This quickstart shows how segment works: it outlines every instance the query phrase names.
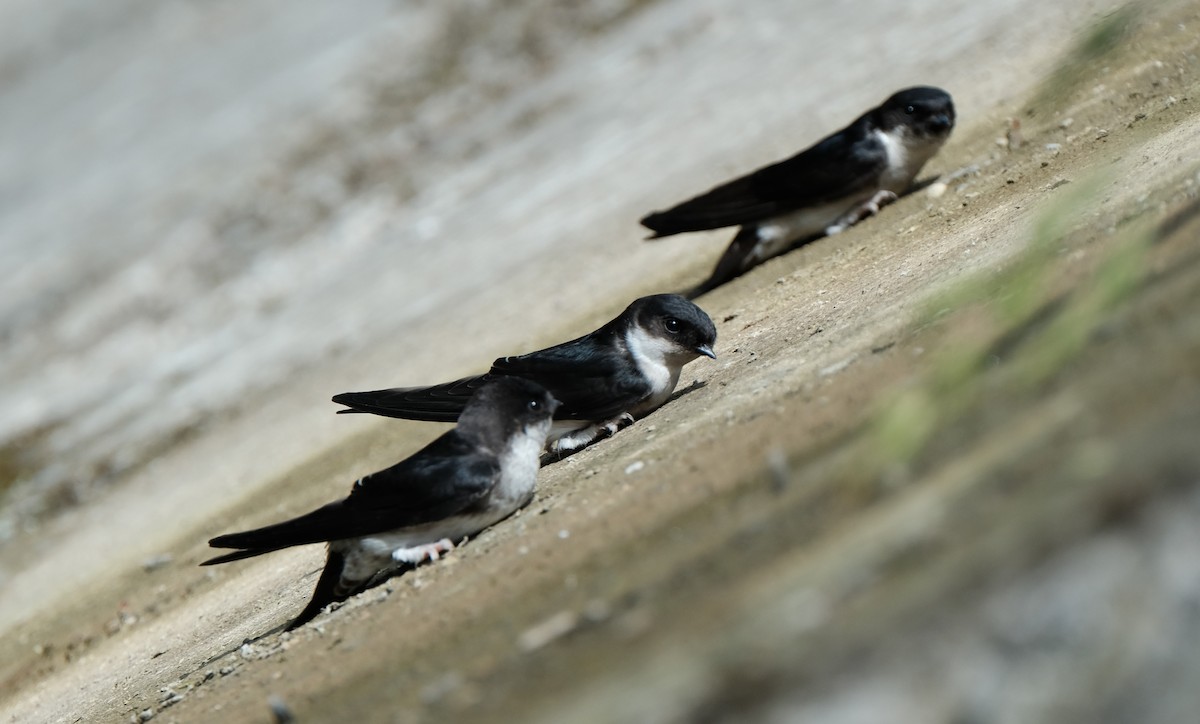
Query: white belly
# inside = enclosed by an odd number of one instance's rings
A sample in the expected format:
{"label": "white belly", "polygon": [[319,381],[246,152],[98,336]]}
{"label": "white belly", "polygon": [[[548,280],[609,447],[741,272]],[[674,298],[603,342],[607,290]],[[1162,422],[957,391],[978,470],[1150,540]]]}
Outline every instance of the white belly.
{"label": "white belly", "polygon": [[527,428],[525,433],[514,437],[500,456],[501,474],[490,493],[485,508],[468,515],[462,515],[355,539],[331,542],[331,546],[344,553],[346,558],[342,576],[343,580],[364,581],[384,571],[399,569],[392,553],[398,550],[431,544],[444,539],[456,542],[473,535],[502,520],[530,501],[533,496],[543,443],[550,424],[548,420],[537,428]]}
{"label": "white belly", "polygon": [[747,260],[756,263],[785,252],[796,242],[808,237],[827,233],[827,229],[839,225],[844,217],[872,198],[878,191],[890,191],[898,195],[906,191],[923,166],[940,149],[941,141],[919,142],[876,130],[876,138],[887,152],[887,165],[877,182],[857,194],[830,203],[798,210],[760,222],[756,230],[758,241]]}
{"label": "white belly", "polygon": [[760,261],[784,252],[795,242],[811,236],[824,234],[826,229],[837,221],[847,212],[871,197],[876,189],[871,188],[860,195],[813,207],[802,209],[775,217],[760,223],[757,228],[758,242],[751,256]]}

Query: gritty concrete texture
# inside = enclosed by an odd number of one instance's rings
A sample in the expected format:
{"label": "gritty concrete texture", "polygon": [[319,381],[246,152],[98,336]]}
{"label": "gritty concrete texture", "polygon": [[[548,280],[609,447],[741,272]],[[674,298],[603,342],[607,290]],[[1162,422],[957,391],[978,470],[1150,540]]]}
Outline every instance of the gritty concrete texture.
{"label": "gritty concrete texture", "polygon": [[[1197,552],[1200,380],[1197,69],[1199,5],[1181,0],[1120,8],[1112,2],[840,4],[697,2],[382,3],[46,4],[6,1],[1,46],[0,375],[0,711],[8,721],[262,721],[285,709],[304,721],[1170,722],[1195,709],[1196,646]],[[364,593],[295,632],[252,640],[290,618],[309,596],[322,553],[312,546],[213,569],[197,568],[212,535],[283,518],[343,495],[353,479],[411,453],[443,427],[332,414],[336,392],[444,380],[596,327],[639,294],[682,288],[707,273],[731,231],[642,243],[638,216],[807,145],[905,84],[939,84],[955,96],[960,126],[929,168],[946,186],[911,194],[853,230],[777,258],[698,300],[719,325],[718,360],[689,364],[677,399],[610,439],[543,470],[532,506],[433,564]]]}

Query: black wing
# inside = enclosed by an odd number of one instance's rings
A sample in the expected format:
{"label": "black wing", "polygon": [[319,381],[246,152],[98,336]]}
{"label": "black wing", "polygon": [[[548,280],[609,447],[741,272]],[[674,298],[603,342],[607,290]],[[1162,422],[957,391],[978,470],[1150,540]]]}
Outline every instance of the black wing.
{"label": "black wing", "polygon": [[333,402],[350,407],[338,413],[361,412],[396,418],[435,422],[455,422],[474,393],[493,377],[489,375],[482,375],[433,386],[396,388],[371,391],[341,393],[332,398]]}
{"label": "black wing", "polygon": [[365,536],[440,520],[468,510],[488,494],[499,477],[499,463],[492,455],[483,454],[452,429],[411,457],[391,467],[364,477],[356,483],[350,495],[344,500],[329,504],[295,519],[253,530],[219,536],[209,541],[211,547],[242,549],[204,561],[201,565],[212,565],[254,556],[292,546]]}
{"label": "black wing", "polygon": [[424,421],[455,422],[473,393],[486,382],[499,376],[517,376],[537,382],[549,391],[562,403],[555,415],[556,419],[602,420],[611,418],[627,410],[650,393],[644,382],[626,357],[614,347],[603,330],[540,351],[497,359],[487,374],[428,387],[411,387],[338,394],[332,400],[352,409],[338,412],[364,412],[391,417]]}
{"label": "black wing", "polygon": [[887,165],[887,150],[868,133],[868,125],[863,119],[792,157],[721,185],[665,211],[649,214],[640,222],[655,233],[652,239],[680,233],[748,224],[817,204],[832,201],[871,186]]}
{"label": "black wing", "polygon": [[507,357],[495,360],[489,374],[518,376],[541,384],[562,403],[555,415],[555,419],[588,420],[606,420],[625,412],[646,397],[650,391],[631,361],[612,344],[604,340],[598,332],[579,339],[526,355]]}

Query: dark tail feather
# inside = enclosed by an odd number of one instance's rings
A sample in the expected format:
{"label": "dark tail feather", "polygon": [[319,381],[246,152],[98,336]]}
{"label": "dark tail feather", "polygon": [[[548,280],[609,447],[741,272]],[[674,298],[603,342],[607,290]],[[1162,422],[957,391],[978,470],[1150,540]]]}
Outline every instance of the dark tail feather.
{"label": "dark tail feather", "polygon": [[781,210],[779,201],[762,197],[757,187],[759,171],[725,183],[668,209],[648,214],[640,220],[641,225],[655,232],[655,238],[684,233],[751,224],[756,221],[778,214]]}
{"label": "dark tail feather", "polygon": [[294,519],[256,529],[217,536],[209,541],[210,547],[239,549],[204,561],[200,565],[212,565],[239,560],[299,545],[324,542],[345,536],[344,526],[339,525],[343,501],[328,504]]}
{"label": "dark tail feather", "polygon": [[293,630],[312,620],[329,604],[345,600],[351,595],[352,591],[340,590],[340,583],[345,560],[342,554],[331,549],[328,553],[327,562],[317,582],[311,599],[304,609],[286,626],[285,631]]}
{"label": "dark tail feather", "polygon": [[706,230],[714,227],[703,226],[695,227],[690,226],[685,223],[681,224],[675,217],[675,208],[667,211],[649,214],[640,220],[640,224],[654,233],[646,238],[647,241],[656,240],[682,233]]}
{"label": "dark tail feather", "polygon": [[371,391],[342,393],[334,396],[332,400],[349,408],[338,412],[360,412],[389,417],[421,421],[452,423],[456,421],[474,392],[487,380],[487,376],[477,376],[428,387],[395,388]]}
{"label": "dark tail feather", "polygon": [[[284,548],[289,546],[284,545],[280,546],[239,550],[228,553],[203,561],[198,565],[205,566],[220,564],[257,556]],[[214,547],[225,547],[215,544],[216,538],[209,542]]]}
{"label": "dark tail feather", "polygon": [[279,550],[307,541],[297,541],[294,535],[288,535],[296,529],[295,520],[258,529],[218,536],[209,541],[210,547],[240,549],[211,558],[200,563],[201,566],[215,565],[249,558]]}

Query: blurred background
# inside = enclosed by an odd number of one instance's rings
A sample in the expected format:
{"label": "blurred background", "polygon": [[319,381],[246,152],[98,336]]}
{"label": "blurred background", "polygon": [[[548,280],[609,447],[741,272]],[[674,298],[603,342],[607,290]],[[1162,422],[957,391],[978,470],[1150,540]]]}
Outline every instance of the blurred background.
{"label": "blurred background", "polygon": [[[960,120],[941,173],[1010,163],[1011,120],[1062,61],[1077,36],[1119,5],[1106,0],[960,0],[844,3],[724,0],[596,0],[585,2],[474,0],[168,0],[0,0],[0,631],[18,630],[47,606],[116,571],[141,570],[165,550],[180,550],[183,531],[222,529],[215,517],[365,429],[333,414],[335,392],[445,380],[479,370],[497,355],[534,349],[594,328],[639,295],[682,288],[707,273],[728,232],[645,244],[637,219],[729,177],[793,154],[908,84],[938,85],[952,91]],[[639,661],[660,675],[687,659],[714,665],[663,697],[715,691],[710,721],[734,721],[751,708],[762,721],[947,721],[1087,721],[1104,704],[1105,721],[1187,721],[1195,710],[1190,684],[1171,672],[1194,671],[1200,596],[1193,563],[1200,497],[1174,490],[1167,502],[1151,502],[1134,532],[1108,532],[979,603],[972,613],[905,628],[874,652],[869,623],[834,645],[824,673],[793,693],[791,659],[772,648],[768,674],[739,678],[727,662],[657,646]],[[1136,97],[1184,114],[1183,80],[1196,70],[1187,42],[1175,39],[1159,60],[1137,57],[1157,91],[1096,88],[1086,107],[1130,111]],[[789,639],[768,626],[791,622],[802,637],[810,591],[797,583],[793,598],[757,593],[780,605],[729,642],[735,665]],[[958,246],[921,270],[940,285],[958,270],[929,271],[946,256],[999,266],[1015,224],[1002,220],[985,232],[956,229]],[[1010,556],[969,558],[945,587],[951,593],[1006,562],[1019,567],[1046,553],[1016,525]],[[1037,124],[1097,141],[1126,126],[1026,115],[1028,136]],[[1024,170],[994,184],[1006,193],[1042,188],[1031,154]],[[725,298],[712,311],[722,325],[741,313],[742,300]],[[1185,162],[1172,149],[1152,172],[1166,178]],[[1119,702],[1092,695],[1109,683],[1133,693]],[[750,704],[737,695],[760,686],[770,695]],[[288,492],[324,503],[326,488]],[[1125,639],[1112,635],[1135,617],[1142,624]],[[890,261],[861,272],[894,276]],[[953,544],[976,545],[969,524]],[[607,706],[604,689],[591,693],[596,712]],[[840,612],[819,602],[817,619]],[[1025,152],[1050,154],[1040,139]]]}
{"label": "blurred background", "polygon": [[[524,338],[600,307],[604,315],[638,294],[679,286],[681,265],[702,269],[707,260],[680,256],[677,244],[641,244],[636,218],[710,183],[797,150],[908,83],[953,85],[962,116],[1020,90],[1028,80],[1014,74],[1059,51],[1041,44],[1092,2],[1041,8],[1034,2],[870,4],[764,3],[752,13],[735,1],[457,2],[366,0],[330,4],[273,0],[58,2],[4,0],[0,7],[0,391],[0,578],[13,565],[2,546],[56,511],[89,499],[165,450],[267,396],[292,395],[314,409],[336,391],[418,379],[432,359],[475,367],[491,356],[486,331],[475,349],[426,349],[429,339],[409,335],[414,322],[437,314],[445,325],[469,330],[474,309],[492,315],[478,332],[508,321]],[[297,389],[299,373],[315,369],[328,386]],[[971,66],[968,86],[961,57],[985,52],[990,62]],[[488,289],[507,301],[483,306]]]}

